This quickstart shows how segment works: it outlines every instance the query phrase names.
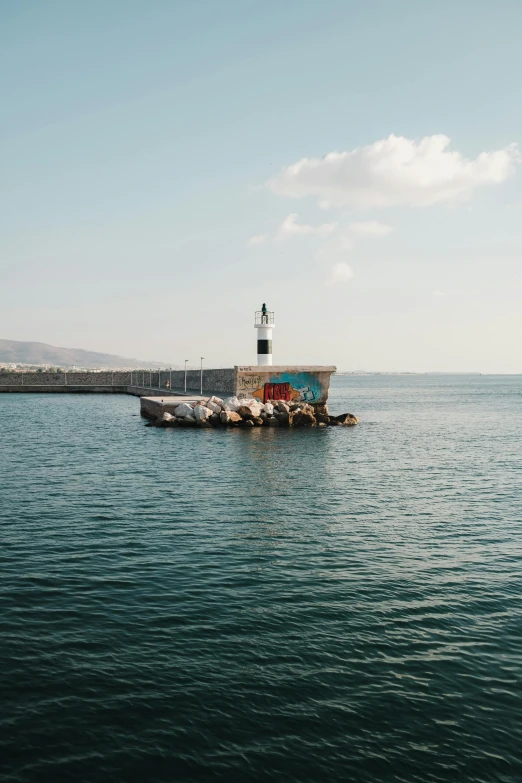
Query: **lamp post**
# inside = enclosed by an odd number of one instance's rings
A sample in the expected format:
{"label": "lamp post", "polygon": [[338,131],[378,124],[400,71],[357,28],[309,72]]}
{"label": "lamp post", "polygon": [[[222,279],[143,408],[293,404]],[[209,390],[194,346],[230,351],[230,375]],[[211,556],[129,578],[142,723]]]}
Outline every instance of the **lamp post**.
{"label": "lamp post", "polygon": [[184,389],[186,395],[187,389],[187,362],[190,360],[186,359],[183,361],[185,362],[184,377]]}
{"label": "lamp post", "polygon": [[200,378],[200,394],[203,395],[203,359],[206,357],[201,357],[201,361]]}

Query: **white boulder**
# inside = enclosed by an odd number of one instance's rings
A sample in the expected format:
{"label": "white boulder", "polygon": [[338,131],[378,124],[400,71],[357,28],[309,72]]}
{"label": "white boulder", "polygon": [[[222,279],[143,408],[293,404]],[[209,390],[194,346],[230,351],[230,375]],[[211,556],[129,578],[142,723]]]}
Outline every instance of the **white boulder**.
{"label": "white boulder", "polygon": [[242,404],[237,397],[230,397],[225,403],[225,410],[236,412],[239,408],[241,404]]}
{"label": "white boulder", "polygon": [[176,418],[193,417],[194,411],[191,405],[187,403],[180,403],[175,409],[175,414]]}
{"label": "white boulder", "polygon": [[250,410],[253,416],[259,417],[264,408],[264,406],[260,401],[250,397],[247,401],[241,400],[242,404],[247,406]]}
{"label": "white boulder", "polygon": [[202,422],[206,421],[212,415],[213,411],[209,408],[205,406],[201,405],[196,405],[193,410],[193,414],[197,422]]}
{"label": "white boulder", "polygon": [[219,406],[219,407],[221,411],[224,407],[224,403],[222,399],[216,396],[212,396],[207,403],[207,406],[210,407],[209,403],[213,403],[215,405]]}

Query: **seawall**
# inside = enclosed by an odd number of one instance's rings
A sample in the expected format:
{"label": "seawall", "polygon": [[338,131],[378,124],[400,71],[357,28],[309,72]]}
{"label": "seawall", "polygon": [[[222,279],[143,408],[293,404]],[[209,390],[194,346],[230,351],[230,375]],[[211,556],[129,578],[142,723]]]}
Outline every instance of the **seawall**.
{"label": "seawall", "polygon": [[187,370],[185,387],[185,370],[81,371],[72,371],[55,373],[45,372],[14,372],[0,373],[0,393],[124,393],[139,396],[161,396],[202,393],[256,398],[261,404],[273,399],[288,403],[303,402],[315,405],[327,402],[331,376],[336,368],[332,366],[236,366],[232,368],[204,369],[201,389],[201,370]]}
{"label": "seawall", "polygon": [[[155,371],[136,371],[70,372],[52,373],[20,372],[0,373],[0,392],[27,393],[123,393],[141,396],[159,392],[164,395],[184,393],[185,374],[183,370],[167,370]],[[206,391],[232,395],[235,391],[235,368],[203,370],[203,384]],[[192,392],[200,390],[201,379],[200,370],[188,370],[187,375],[187,390]]]}

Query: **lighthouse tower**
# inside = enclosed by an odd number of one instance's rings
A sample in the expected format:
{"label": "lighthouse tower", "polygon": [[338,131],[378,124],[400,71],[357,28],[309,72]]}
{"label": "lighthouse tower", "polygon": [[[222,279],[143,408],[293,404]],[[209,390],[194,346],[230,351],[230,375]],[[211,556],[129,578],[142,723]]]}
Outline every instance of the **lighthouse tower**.
{"label": "lighthouse tower", "polygon": [[257,366],[268,366],[272,365],[272,331],[275,327],[274,322],[274,313],[267,310],[266,305],[263,303],[261,311],[255,312],[255,327],[257,331]]}

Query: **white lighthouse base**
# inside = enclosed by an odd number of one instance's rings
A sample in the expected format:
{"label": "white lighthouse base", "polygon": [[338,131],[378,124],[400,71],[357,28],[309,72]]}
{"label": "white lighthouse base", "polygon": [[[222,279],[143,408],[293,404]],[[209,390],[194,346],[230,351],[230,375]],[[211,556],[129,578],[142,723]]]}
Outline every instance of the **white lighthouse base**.
{"label": "white lighthouse base", "polygon": [[261,347],[259,342],[267,342],[269,347],[269,353],[257,353],[257,362],[258,366],[272,366],[272,330],[276,327],[272,324],[254,324],[257,331],[258,343],[258,349]]}

